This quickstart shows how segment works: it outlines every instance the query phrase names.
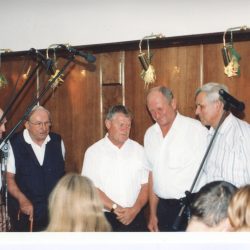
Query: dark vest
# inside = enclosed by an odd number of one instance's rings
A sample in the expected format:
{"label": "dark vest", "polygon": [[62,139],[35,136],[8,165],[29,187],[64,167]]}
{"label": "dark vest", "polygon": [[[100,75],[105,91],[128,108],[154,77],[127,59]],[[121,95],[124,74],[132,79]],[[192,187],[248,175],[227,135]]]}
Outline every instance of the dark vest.
{"label": "dark vest", "polygon": [[[34,220],[38,221],[44,218],[48,217],[48,198],[50,193],[58,181],[64,174],[64,160],[62,155],[61,144],[61,137],[53,132],[49,134],[51,139],[46,145],[44,161],[42,167],[39,163],[30,144],[26,143],[23,136],[23,132],[15,134],[10,141],[13,149],[15,160],[16,172],[15,176],[15,180],[19,188],[32,203],[34,207]],[[17,212],[19,205],[15,199],[9,195],[10,206],[14,206]]]}

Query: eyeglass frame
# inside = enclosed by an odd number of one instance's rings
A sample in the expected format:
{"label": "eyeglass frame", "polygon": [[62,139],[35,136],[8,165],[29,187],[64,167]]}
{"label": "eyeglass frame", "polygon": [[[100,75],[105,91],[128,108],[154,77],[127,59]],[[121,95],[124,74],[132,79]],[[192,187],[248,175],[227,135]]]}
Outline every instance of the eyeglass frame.
{"label": "eyeglass frame", "polygon": [[45,126],[46,127],[50,127],[52,125],[51,121],[41,122],[37,121],[39,122],[33,122],[29,120],[28,121],[28,122],[35,126],[40,127]]}

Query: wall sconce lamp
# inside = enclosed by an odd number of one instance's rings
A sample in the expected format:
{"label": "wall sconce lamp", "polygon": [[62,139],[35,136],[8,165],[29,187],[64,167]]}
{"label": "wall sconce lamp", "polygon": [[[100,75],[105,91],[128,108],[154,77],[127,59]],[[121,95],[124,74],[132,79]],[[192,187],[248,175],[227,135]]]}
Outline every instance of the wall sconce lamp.
{"label": "wall sconce lamp", "polygon": [[2,53],[7,53],[12,51],[9,49],[0,49],[0,89],[5,87],[8,83],[7,79],[6,78],[2,72],[1,74],[1,60],[2,62],[1,57]]}
{"label": "wall sconce lamp", "polygon": [[[50,81],[52,81],[58,74],[60,70],[57,67],[56,49],[59,48],[60,48],[60,44],[52,44],[47,48],[46,53],[47,64],[46,67],[47,71],[49,71],[51,72],[51,76],[49,80]],[[58,77],[51,86],[52,89],[54,90],[65,81],[60,77]],[[53,58],[52,60],[49,56],[49,49],[53,49]],[[61,74],[62,77],[65,75]]]}
{"label": "wall sconce lamp", "polygon": [[[156,79],[155,70],[151,63],[152,57],[152,53],[151,55],[149,44],[149,40],[154,39],[162,38],[165,37],[161,34],[154,34],[143,37],[140,41],[139,46],[139,53],[138,58],[142,67],[141,78],[144,80],[146,89],[149,85],[149,84],[155,82]],[[141,50],[143,40],[147,40],[147,54]]]}
{"label": "wall sconce lamp", "polygon": [[[234,49],[233,44],[233,31],[237,31],[246,30],[249,28],[246,26],[237,26],[239,27],[235,27],[227,29],[224,33],[223,38],[223,48],[221,49],[224,65],[224,72],[228,77],[239,76],[240,74],[240,68],[239,61],[241,58],[238,52]],[[227,32],[231,32],[230,42],[226,43],[226,36]]]}

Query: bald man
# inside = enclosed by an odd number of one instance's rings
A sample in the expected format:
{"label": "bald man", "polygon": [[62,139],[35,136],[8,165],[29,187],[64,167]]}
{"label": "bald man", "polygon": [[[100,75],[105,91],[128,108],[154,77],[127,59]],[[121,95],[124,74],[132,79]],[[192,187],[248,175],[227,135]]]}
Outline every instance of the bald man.
{"label": "bald man", "polygon": [[[181,115],[177,110],[177,102],[171,90],[164,86],[159,86],[149,90],[147,97],[147,106],[150,113],[155,122],[146,132],[144,139],[144,145],[147,157],[150,163],[149,182],[149,197],[150,213],[148,227],[150,231],[173,231],[173,225],[182,205],[180,201],[185,195],[185,191],[189,190],[190,188],[205,151],[206,141],[207,129],[203,127],[199,121]],[[183,219],[178,230],[182,231],[186,229],[187,218],[183,216]]]}

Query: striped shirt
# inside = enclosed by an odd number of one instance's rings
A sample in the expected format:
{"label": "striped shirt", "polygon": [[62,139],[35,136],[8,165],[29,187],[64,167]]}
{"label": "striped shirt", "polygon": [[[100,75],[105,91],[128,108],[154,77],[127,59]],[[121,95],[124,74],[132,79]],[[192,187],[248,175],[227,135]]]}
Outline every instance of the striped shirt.
{"label": "striped shirt", "polygon": [[[250,183],[250,126],[248,123],[237,118],[233,115],[229,113],[229,116],[225,119],[218,132],[209,154],[205,163],[204,168],[205,179],[206,183],[217,180],[223,180],[231,183],[239,187]],[[211,127],[209,131],[208,140],[210,141],[213,135],[215,130]]]}

